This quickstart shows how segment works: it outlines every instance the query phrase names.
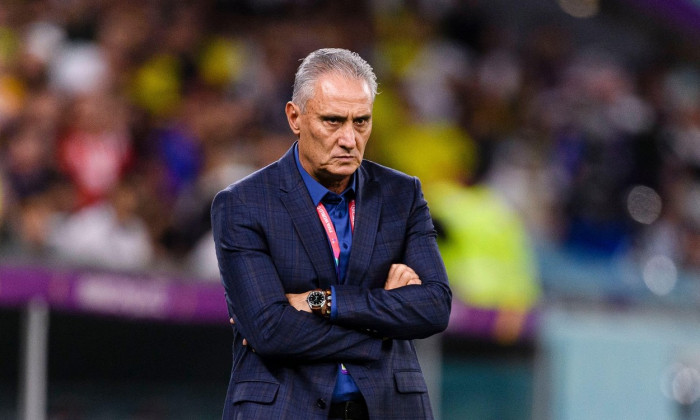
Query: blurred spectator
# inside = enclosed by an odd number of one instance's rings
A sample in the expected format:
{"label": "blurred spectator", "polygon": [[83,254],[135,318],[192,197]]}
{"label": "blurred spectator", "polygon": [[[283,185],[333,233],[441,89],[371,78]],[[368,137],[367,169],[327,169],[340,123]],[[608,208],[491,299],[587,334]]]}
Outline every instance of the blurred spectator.
{"label": "blurred spectator", "polygon": [[70,119],[71,123],[65,136],[60,139],[58,154],[60,168],[70,177],[77,187],[79,206],[86,206],[100,202],[123,177],[132,158],[132,147],[126,106],[121,99],[105,94],[94,93],[77,98],[70,111]]}
{"label": "blurred spectator", "polygon": [[94,267],[104,267],[121,271],[146,270],[153,262],[153,250],[148,229],[138,214],[138,209],[141,199],[138,195],[138,191],[131,181],[123,181],[110,190],[109,199],[84,208],[56,222],[51,231],[48,244],[59,258],[81,266]]}
{"label": "blurred spectator", "polygon": [[[436,182],[451,179],[471,188],[464,193],[485,206],[490,202],[505,215],[515,211],[528,237],[583,258],[593,256],[611,261],[631,257],[641,265],[655,255],[665,255],[682,270],[700,270],[700,216],[697,212],[700,180],[700,73],[693,67],[690,49],[666,48],[674,37],[629,34],[629,40],[608,25],[567,25],[572,19],[543,23],[527,20],[519,27],[502,13],[505,2],[383,2],[317,1],[313,13],[300,14],[295,1],[237,2],[206,0],[197,2],[86,0],[65,2],[33,1],[0,3],[0,249],[50,259],[53,244],[68,261],[111,264],[81,246],[67,252],[65,241],[48,232],[67,232],[81,219],[107,231],[114,228],[147,252],[125,268],[185,270],[197,277],[214,278],[208,215],[212,193],[265,164],[291,141],[280,104],[290,97],[293,70],[302,56],[321,46],[347,47],[370,56],[383,81],[374,109],[377,119],[367,156],[419,176],[428,195]],[[128,194],[149,198],[137,204],[129,204]],[[98,243],[97,227],[84,242]],[[635,49],[625,54],[630,38]]]}
{"label": "blurred spectator", "polygon": [[54,210],[50,198],[47,194],[36,194],[28,197],[20,201],[15,214],[16,219],[12,226],[15,237],[12,246],[12,254],[38,258],[49,258],[48,244],[49,236],[54,218]]}
{"label": "blurred spectator", "polygon": [[477,307],[524,313],[533,308],[539,300],[540,292],[532,248],[524,226],[520,218],[497,191],[485,184],[481,184],[468,187],[454,183],[446,182],[435,186],[429,198],[432,202],[431,209],[441,229],[440,246],[455,294],[462,302]]}
{"label": "blurred spectator", "polygon": [[40,194],[48,190],[57,175],[53,157],[53,139],[50,133],[43,132],[40,126],[21,122],[16,127],[8,128],[9,133],[3,164],[8,185],[18,201],[31,196]]}

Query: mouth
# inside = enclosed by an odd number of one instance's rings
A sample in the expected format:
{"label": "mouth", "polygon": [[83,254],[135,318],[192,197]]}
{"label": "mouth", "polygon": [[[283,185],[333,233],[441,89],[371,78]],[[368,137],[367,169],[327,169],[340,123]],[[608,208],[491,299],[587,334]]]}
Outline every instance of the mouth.
{"label": "mouth", "polygon": [[344,161],[350,161],[355,160],[355,157],[350,155],[342,155],[338,156],[335,156],[334,159]]}

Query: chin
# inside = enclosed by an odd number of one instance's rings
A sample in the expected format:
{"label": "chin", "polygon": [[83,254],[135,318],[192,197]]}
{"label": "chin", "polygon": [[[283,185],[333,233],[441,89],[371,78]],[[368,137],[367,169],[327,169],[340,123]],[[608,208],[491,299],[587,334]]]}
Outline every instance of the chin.
{"label": "chin", "polygon": [[356,171],[359,166],[359,165],[354,164],[352,165],[345,165],[335,171],[334,170],[334,175],[338,177],[345,177],[350,176]]}

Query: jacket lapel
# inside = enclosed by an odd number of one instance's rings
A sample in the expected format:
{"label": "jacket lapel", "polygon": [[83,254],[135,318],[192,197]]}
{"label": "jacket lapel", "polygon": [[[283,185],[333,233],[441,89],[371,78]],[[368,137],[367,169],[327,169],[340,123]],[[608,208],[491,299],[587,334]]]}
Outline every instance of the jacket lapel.
{"label": "jacket lapel", "polygon": [[355,228],[353,234],[352,246],[349,258],[348,270],[346,278],[349,283],[359,285],[365,277],[370,261],[378,229],[382,205],[382,198],[378,182],[369,176],[365,168],[361,166],[357,172],[358,176],[357,183],[356,214]]}
{"label": "jacket lapel", "polygon": [[318,275],[320,288],[329,288],[331,284],[335,283],[336,276],[335,265],[326,236],[305,185],[297,168],[294,153],[294,145],[279,161],[280,171],[280,187],[281,193],[280,198],[291,218],[294,226],[305,250],[309,256],[315,270]]}

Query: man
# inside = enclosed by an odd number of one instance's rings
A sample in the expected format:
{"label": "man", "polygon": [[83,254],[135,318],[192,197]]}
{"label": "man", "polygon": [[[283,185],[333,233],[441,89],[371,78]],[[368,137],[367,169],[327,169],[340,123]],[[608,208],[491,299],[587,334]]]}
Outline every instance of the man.
{"label": "man", "polygon": [[298,140],[280,160],[219,192],[212,205],[212,222],[219,267],[233,326],[233,367],[224,410],[224,419],[420,419],[433,418],[427,390],[411,339],[425,338],[446,329],[452,299],[429,211],[417,179],[362,159],[372,128],[372,107],[378,84],[371,67],[359,55],[342,49],[321,49],[305,57],[296,74],[293,96],[284,109],[291,129]]}

